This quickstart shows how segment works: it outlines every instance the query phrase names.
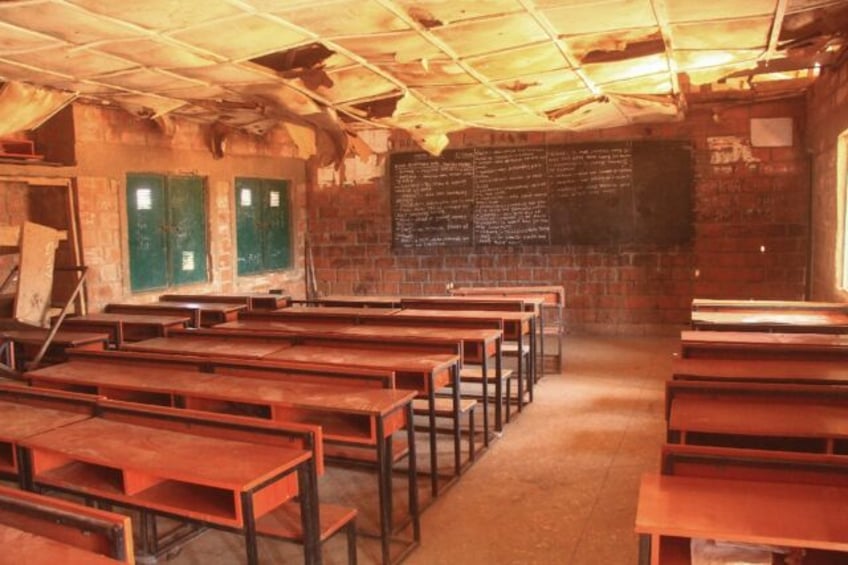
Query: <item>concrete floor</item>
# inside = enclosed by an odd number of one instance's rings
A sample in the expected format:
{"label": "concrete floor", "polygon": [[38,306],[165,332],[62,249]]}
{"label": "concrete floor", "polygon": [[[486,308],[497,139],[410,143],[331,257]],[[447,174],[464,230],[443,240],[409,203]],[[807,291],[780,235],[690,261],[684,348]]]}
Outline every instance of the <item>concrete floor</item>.
{"label": "concrete floor", "polygon": [[[546,376],[538,385],[534,403],[505,428],[503,435],[446,493],[430,501],[426,477],[420,481],[422,503],[429,505],[422,515],[422,543],[404,562],[410,565],[452,564],[463,565],[490,564],[625,565],[637,563],[637,538],[633,531],[640,475],[659,466],[659,448],[664,438],[663,385],[670,374],[672,354],[677,346],[677,338],[643,338],[566,336],[563,374]],[[331,468],[318,484],[322,499],[360,508],[359,528],[376,531],[376,485],[371,472]],[[239,535],[210,531],[167,560],[174,565],[221,565],[244,562],[244,550]],[[259,554],[264,563],[300,563],[302,558],[297,546],[262,540]],[[357,553],[361,565],[379,564],[379,543],[361,535]],[[325,565],[345,564],[343,536],[337,536],[324,545]],[[397,512],[403,513],[403,478],[399,474],[395,480]],[[442,461],[450,462],[449,441],[445,437]],[[420,465],[426,465],[426,452],[419,457]]]}

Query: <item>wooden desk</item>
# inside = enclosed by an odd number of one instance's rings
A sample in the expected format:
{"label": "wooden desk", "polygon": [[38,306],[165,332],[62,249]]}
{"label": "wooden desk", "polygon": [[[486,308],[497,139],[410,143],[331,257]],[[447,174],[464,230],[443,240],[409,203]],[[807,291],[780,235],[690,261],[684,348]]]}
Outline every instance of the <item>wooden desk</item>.
{"label": "wooden desk", "polygon": [[704,299],[696,298],[692,302],[692,311],[704,312],[737,311],[759,312],[771,310],[789,310],[801,312],[820,312],[827,311],[848,312],[848,303],[833,302],[765,300]]}
{"label": "wooden desk", "polygon": [[225,293],[221,294],[217,293],[207,294],[187,294],[179,293],[177,294],[164,294],[159,297],[160,302],[186,302],[195,303],[199,302],[240,304],[245,305],[247,310],[274,310],[288,306],[290,300],[290,296],[285,295],[253,293]]}
{"label": "wooden desk", "polygon": [[730,445],[739,447],[827,453],[848,454],[848,391],[841,389],[837,392],[833,387],[806,387],[799,385],[744,385],[716,383],[701,389],[702,383],[688,383],[674,380],[674,388],[667,389],[668,417],[668,442],[673,443],[712,445]]}
{"label": "wooden desk", "polygon": [[91,412],[86,413],[34,406],[2,399],[0,403],[0,474],[6,478],[16,480],[22,479],[21,472],[25,470],[22,465],[17,447],[21,441],[31,436],[89,418],[93,415],[94,407],[92,402]]}
{"label": "wooden desk", "polygon": [[[44,358],[53,362],[66,360],[65,349],[75,349],[100,350],[105,349],[109,337],[108,333],[94,333],[64,330],[60,329],[56,332]],[[0,331],[0,340],[12,342],[7,352],[7,364],[11,367],[15,367],[19,364],[17,358],[21,356],[28,356],[38,351],[46,341],[50,330],[44,329],[23,329],[21,330],[6,330]]]}
{"label": "wooden desk", "polygon": [[230,330],[240,332],[255,332],[259,334],[277,333],[281,335],[300,336],[344,336],[363,339],[399,341],[407,341],[411,344],[422,343],[451,343],[461,345],[463,353],[463,362],[479,363],[482,367],[483,383],[483,395],[485,444],[488,445],[488,390],[487,381],[490,359],[495,359],[496,392],[496,428],[499,432],[502,428],[501,406],[503,395],[500,379],[502,368],[501,348],[502,334],[501,330],[466,328],[440,328],[409,326],[393,326],[389,328],[378,325],[344,323],[331,320],[298,322],[276,321],[272,319],[243,319],[233,322],[217,325],[213,329]]}
{"label": "wooden desk", "polygon": [[658,565],[689,562],[676,560],[675,550],[680,549],[673,538],[705,538],[736,542],[774,545],[848,553],[848,488],[828,486],[669,476],[649,474],[643,476],[640,488],[635,530],[640,536],[640,563]]}
{"label": "wooden desk", "polygon": [[19,563],[51,565],[77,563],[81,564],[134,563],[132,530],[129,517],[63,500],[16,489],[0,486],[0,547],[4,548],[0,560],[4,563]]}
{"label": "wooden desk", "polygon": [[292,307],[278,309],[273,312],[282,316],[308,318],[315,315],[321,318],[334,317],[338,317],[346,320],[350,320],[352,315],[354,317],[366,314],[370,316],[379,315],[386,315],[393,314],[401,309],[394,307],[364,309],[360,307],[344,306],[320,306],[316,307],[302,306],[290,306]]}
{"label": "wooden desk", "polygon": [[733,382],[794,383],[800,384],[848,385],[848,367],[844,361],[833,360],[827,361],[735,359],[717,359],[679,358],[672,361],[672,378],[678,380],[695,380]]}
{"label": "wooden desk", "polygon": [[[471,321],[498,322],[503,324],[503,339],[516,341],[519,353],[517,366],[519,409],[524,401],[524,384],[525,378],[530,401],[533,401],[535,376],[533,372],[535,365],[534,361],[536,354],[535,314],[527,312],[455,310],[448,311],[442,310],[410,309],[396,312],[391,318],[402,319],[409,323],[432,322],[443,323],[449,327],[455,322]],[[529,337],[530,354],[528,360],[528,367],[523,367],[524,336]]]}
{"label": "wooden desk", "polygon": [[770,309],[759,312],[737,311],[706,312],[698,311],[692,313],[691,320],[693,330],[769,332],[796,333],[812,333],[837,334],[848,333],[848,312],[838,311],[828,311],[814,312],[791,310]]}
{"label": "wooden desk", "polygon": [[290,347],[279,340],[271,339],[244,338],[228,336],[220,337],[181,335],[173,335],[167,337],[155,338],[133,343],[124,344],[123,349],[129,351],[175,354],[184,355],[198,355],[247,359],[261,359],[278,350]]}
{"label": "wooden desk", "polygon": [[224,302],[212,302],[178,301],[175,300],[171,301],[161,302],[161,304],[171,305],[179,307],[192,308],[196,307],[199,311],[201,326],[209,326],[237,319],[238,313],[247,309],[247,305],[243,304]]}
{"label": "wooden desk", "polygon": [[757,332],[738,332],[696,331],[688,330],[681,332],[681,340],[680,357],[685,358],[742,359],[770,359],[835,360],[848,358],[848,335],[771,333]]}
{"label": "wooden desk", "polygon": [[392,295],[330,295],[307,301],[310,303],[317,304],[323,307],[346,307],[369,308],[378,308],[391,309],[400,308],[400,303],[401,297]]}
{"label": "wooden desk", "polygon": [[384,369],[394,371],[398,385],[402,388],[411,389],[427,396],[429,405],[429,426],[431,485],[433,496],[438,496],[438,458],[436,441],[435,390],[447,386],[453,386],[454,456],[455,476],[459,476],[461,467],[460,455],[461,451],[459,421],[460,388],[459,371],[460,359],[458,355],[385,350],[378,347],[370,348],[350,348],[315,345],[299,345],[276,351],[266,356],[264,360],[302,363],[315,366],[326,365],[338,365],[371,369]]}
{"label": "wooden desk", "polygon": [[[374,450],[377,468],[382,538],[384,561],[388,561],[392,532],[392,507],[393,435],[406,426],[409,455],[407,470],[410,515],[413,522],[413,532],[419,532],[418,501],[413,427],[408,424],[411,420],[411,403],[417,392],[395,389],[368,389],[317,385],[228,375],[224,373],[204,373],[167,369],[151,370],[130,365],[85,361],[72,361],[29,373],[25,376],[33,386],[78,390],[127,401],[162,404],[212,412],[233,412],[280,421],[291,421],[322,426],[325,444],[364,446]],[[333,453],[329,445],[323,450],[329,458]]]}
{"label": "wooden desk", "polygon": [[189,324],[191,318],[184,316],[173,316],[146,314],[92,313],[83,315],[65,318],[62,324],[66,327],[79,331],[96,332],[105,332],[109,334],[109,341],[116,347],[120,347],[124,341],[134,341],[165,336],[170,329],[183,328]]}
{"label": "wooden desk", "polygon": [[36,486],[54,488],[242,532],[245,537],[247,562],[252,565],[258,564],[256,520],[292,498],[300,488],[301,512],[307,517],[304,548],[305,563],[320,563],[317,538],[318,527],[315,506],[317,499],[313,477],[306,476],[315,469],[309,451],[192,434],[96,418],[91,418],[30,437],[20,443],[29,451],[31,480]]}

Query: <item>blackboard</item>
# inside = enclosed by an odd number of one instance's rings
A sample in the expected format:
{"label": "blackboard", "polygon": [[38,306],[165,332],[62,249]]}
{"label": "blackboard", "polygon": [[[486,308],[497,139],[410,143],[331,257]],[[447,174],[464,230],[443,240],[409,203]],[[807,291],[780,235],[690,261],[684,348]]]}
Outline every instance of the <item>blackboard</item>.
{"label": "blackboard", "polygon": [[439,158],[423,153],[396,153],[389,157],[389,177],[392,196],[393,244],[397,247],[544,244],[587,244],[654,243],[668,245],[688,242],[692,235],[692,188],[693,170],[690,144],[679,141],[641,141],[586,144],[479,148],[446,151]]}

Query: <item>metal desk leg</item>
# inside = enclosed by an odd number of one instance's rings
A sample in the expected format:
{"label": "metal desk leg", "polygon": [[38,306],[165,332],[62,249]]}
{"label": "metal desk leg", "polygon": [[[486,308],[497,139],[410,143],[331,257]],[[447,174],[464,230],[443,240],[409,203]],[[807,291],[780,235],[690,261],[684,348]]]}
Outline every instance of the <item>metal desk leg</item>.
{"label": "metal desk leg", "polygon": [[298,466],[297,471],[299,498],[301,509],[301,514],[304,550],[304,564],[309,565],[322,565],[322,556],[320,540],[319,497],[318,492],[316,462],[313,457],[309,460]]}
{"label": "metal desk leg", "polygon": [[409,512],[411,517],[413,528],[413,538],[416,542],[420,542],[420,528],[419,505],[417,474],[417,458],[416,453],[412,403],[409,402],[406,409],[407,415],[408,464],[408,484]]}
{"label": "metal desk leg", "polygon": [[392,512],[391,487],[392,449],[390,437],[384,437],[384,427],[382,418],[377,418],[377,462],[378,484],[378,496],[380,520],[382,563],[387,565],[391,562],[390,551],[390,540],[392,533]]}
{"label": "metal desk leg", "polygon": [[429,413],[428,417],[429,423],[429,432],[431,479],[431,491],[434,498],[438,496],[438,468],[437,453],[436,436],[435,393],[431,374],[428,390],[428,395]]}
{"label": "metal desk leg", "polygon": [[461,380],[460,375],[460,363],[458,362],[452,367],[453,375],[453,409],[454,431],[454,448],[455,470],[455,476],[459,476],[461,472],[461,435],[460,408],[461,404],[460,391]]}
{"label": "metal desk leg", "polygon": [[488,387],[488,356],[486,353],[486,347],[484,342],[481,368],[482,378],[482,393],[483,399],[482,403],[483,413],[483,425],[484,439],[483,443],[486,448],[489,444],[489,423],[488,408],[489,404]]}

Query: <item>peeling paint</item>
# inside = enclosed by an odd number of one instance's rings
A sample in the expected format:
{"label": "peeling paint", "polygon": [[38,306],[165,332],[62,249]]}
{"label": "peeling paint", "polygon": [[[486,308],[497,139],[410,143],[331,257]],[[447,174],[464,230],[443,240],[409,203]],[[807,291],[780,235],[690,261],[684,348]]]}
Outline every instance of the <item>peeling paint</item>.
{"label": "peeling paint", "polygon": [[710,163],[713,165],[723,165],[743,162],[746,163],[758,163],[760,160],[753,156],[750,141],[744,138],[737,136],[718,136],[706,138],[710,154]]}

